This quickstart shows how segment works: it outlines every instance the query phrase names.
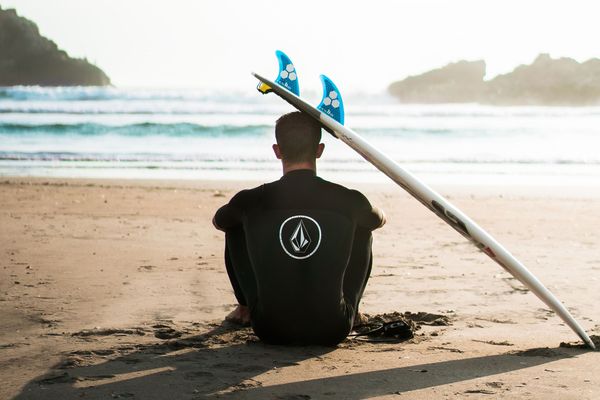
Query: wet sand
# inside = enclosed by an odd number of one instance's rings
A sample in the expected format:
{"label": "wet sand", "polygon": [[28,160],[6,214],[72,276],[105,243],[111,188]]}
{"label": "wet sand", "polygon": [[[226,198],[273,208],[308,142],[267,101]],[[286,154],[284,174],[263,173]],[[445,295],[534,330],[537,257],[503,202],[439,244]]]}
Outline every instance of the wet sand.
{"label": "wet sand", "polygon": [[[348,339],[336,348],[267,346],[250,332],[221,322],[235,303],[222,260],[223,236],[209,223],[215,210],[240,189],[253,185],[239,182],[139,181],[2,178],[0,188],[0,399],[101,399],[112,398],[157,399],[241,398],[248,399],[481,398],[595,399],[600,397],[600,355],[578,347],[560,346],[561,342],[578,342],[578,338],[530,292],[421,205],[393,185],[355,185],[387,213],[388,224],[374,235],[374,267],[361,307],[368,314],[419,312],[443,316],[446,324],[421,324],[414,338],[408,341]],[[449,187],[440,190],[516,255],[561,299],[590,334],[600,335],[600,228],[600,196],[591,192],[575,192],[571,189]]]}

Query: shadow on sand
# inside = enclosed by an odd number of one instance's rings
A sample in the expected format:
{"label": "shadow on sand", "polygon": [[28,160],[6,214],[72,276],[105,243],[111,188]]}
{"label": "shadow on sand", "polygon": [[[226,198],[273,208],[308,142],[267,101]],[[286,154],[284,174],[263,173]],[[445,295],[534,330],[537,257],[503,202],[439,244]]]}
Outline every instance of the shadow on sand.
{"label": "shadow on sand", "polygon": [[[583,350],[556,348],[532,349],[516,353],[468,358],[342,375],[342,369],[334,376],[303,380],[263,387],[256,377],[264,373],[277,374],[287,367],[293,368],[304,360],[322,361],[324,368],[320,369],[312,364],[314,375],[332,375],[326,368],[328,361],[323,356],[336,349],[316,346],[298,347],[271,346],[260,342],[246,330],[234,330],[226,325],[221,325],[204,334],[150,345],[123,346],[115,349],[73,352],[59,364],[52,367],[52,373],[29,382],[14,399],[190,399],[213,398],[276,399],[292,400],[330,398],[354,400],[433,387],[526,368],[581,354]],[[109,359],[92,358],[109,355]],[[357,347],[354,351],[364,351]]]}

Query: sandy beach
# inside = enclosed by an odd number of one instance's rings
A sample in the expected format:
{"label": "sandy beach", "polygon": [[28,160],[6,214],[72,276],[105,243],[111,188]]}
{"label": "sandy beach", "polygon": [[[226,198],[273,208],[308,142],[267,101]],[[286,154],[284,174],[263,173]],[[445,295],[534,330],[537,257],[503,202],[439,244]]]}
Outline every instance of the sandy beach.
{"label": "sandy beach", "polygon": [[[209,223],[216,209],[242,188],[255,185],[249,182],[97,180],[30,178],[2,178],[0,188],[0,399],[180,399],[223,398],[304,400],[309,399],[483,398],[600,399],[600,366],[598,353],[567,345],[579,339],[541,301],[439,219],[394,185],[355,185],[388,214],[388,224],[374,235],[374,267],[362,304],[362,311],[371,314],[412,312],[420,327],[415,338],[404,342],[349,339],[335,348],[270,346],[259,342],[249,329],[239,329],[222,321],[236,303],[223,264],[223,235]],[[569,309],[591,335],[600,335],[600,252],[600,198],[596,192],[576,192],[568,188],[534,189],[457,187],[439,189],[450,200],[478,222],[520,259]]]}

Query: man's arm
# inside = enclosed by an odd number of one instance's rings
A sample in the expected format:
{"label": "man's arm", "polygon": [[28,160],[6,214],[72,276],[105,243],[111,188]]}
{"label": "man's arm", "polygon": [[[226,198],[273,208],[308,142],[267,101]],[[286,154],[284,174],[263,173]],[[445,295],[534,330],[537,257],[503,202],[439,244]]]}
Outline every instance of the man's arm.
{"label": "man's arm", "polygon": [[384,212],[380,209],[371,205],[367,198],[361,193],[357,191],[353,191],[355,197],[356,211],[356,221],[358,226],[371,230],[374,230],[382,227],[386,222],[386,218]]}
{"label": "man's arm", "polygon": [[242,219],[244,207],[248,191],[245,190],[238,193],[231,199],[229,203],[218,209],[213,218],[212,222],[216,229],[223,231],[225,231],[231,228],[238,226],[242,223]]}
{"label": "man's arm", "polygon": [[220,230],[225,232],[228,229],[235,226],[241,222],[241,214],[240,210],[235,207],[231,206],[230,204],[226,204],[220,208],[215,214],[212,220],[212,222],[216,229]]}

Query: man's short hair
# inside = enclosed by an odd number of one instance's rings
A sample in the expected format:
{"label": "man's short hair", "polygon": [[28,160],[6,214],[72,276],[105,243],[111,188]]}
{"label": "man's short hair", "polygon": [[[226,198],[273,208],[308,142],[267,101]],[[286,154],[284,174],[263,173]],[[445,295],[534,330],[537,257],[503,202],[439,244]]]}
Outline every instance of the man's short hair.
{"label": "man's short hair", "polygon": [[298,162],[311,161],[315,160],[318,146],[321,140],[321,124],[310,116],[299,111],[295,111],[283,115],[276,121],[275,130],[276,141],[280,148],[282,159],[289,162]]}

